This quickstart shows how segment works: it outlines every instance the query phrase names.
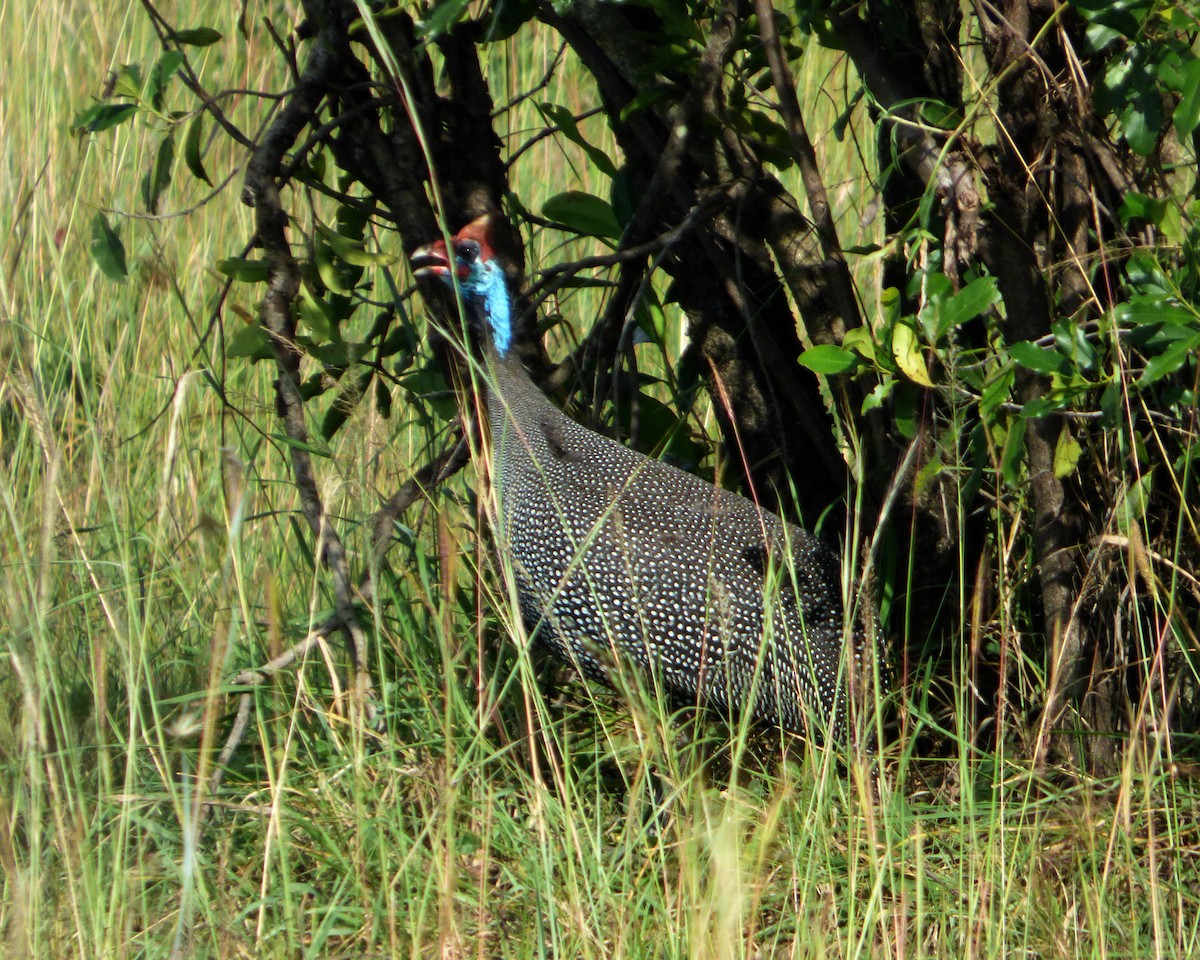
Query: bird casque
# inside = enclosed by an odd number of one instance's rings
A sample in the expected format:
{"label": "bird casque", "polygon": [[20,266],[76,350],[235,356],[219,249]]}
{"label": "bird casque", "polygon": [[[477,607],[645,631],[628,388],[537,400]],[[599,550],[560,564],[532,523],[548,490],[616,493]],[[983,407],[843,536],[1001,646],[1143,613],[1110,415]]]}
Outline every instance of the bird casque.
{"label": "bird casque", "polygon": [[846,738],[846,673],[862,666],[862,644],[857,630],[850,631],[852,664],[847,662],[838,561],[818,539],[740,496],[625,447],[568,419],[533,383],[514,350],[515,305],[509,281],[492,245],[488,216],[464,226],[448,246],[440,239],[412,253],[415,274],[456,284],[483,359],[497,510],[498,549],[514,568],[521,613],[531,634],[588,677],[613,685],[613,671],[629,663],[657,678],[677,700],[739,714],[823,741]]}

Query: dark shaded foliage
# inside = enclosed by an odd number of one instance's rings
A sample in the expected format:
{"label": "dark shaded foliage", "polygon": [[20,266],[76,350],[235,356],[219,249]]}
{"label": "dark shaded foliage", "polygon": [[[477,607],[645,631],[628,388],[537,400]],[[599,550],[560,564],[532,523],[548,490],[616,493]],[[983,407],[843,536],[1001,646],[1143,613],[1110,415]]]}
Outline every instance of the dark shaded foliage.
{"label": "dark shaded foliage", "polygon": [[[547,272],[529,292],[536,300],[598,268],[611,270],[612,292],[595,321],[578,321],[579,350],[553,365],[528,323],[525,346],[538,379],[621,425],[646,449],[666,444],[665,431],[643,431],[658,400],[639,396],[632,336],[651,308],[687,325],[690,345],[678,362],[679,398],[702,382],[709,388],[738,483],[752,495],[814,521],[864,559],[866,616],[881,615],[905,687],[919,674],[947,678],[955,662],[975,681],[973,727],[986,742],[1007,714],[1032,751],[1104,762],[1112,753],[1107,733],[1153,722],[1161,729],[1193,729],[1197,721],[1195,469],[1198,314],[1196,139],[1200,109],[1200,62],[1192,50],[1197,5],[1080,0],[1068,5],[1019,0],[979,5],[967,16],[957,2],[757,3],[464,3],[448,0],[421,8],[307,0],[304,23],[280,46],[297,66],[281,108],[257,142],[234,128],[190,68],[188,46],[220,42],[207,31],[162,29],[165,53],[144,79],[127,67],[106,101],[80,115],[78,130],[92,134],[127,120],[177,78],[199,96],[207,113],[178,117],[144,182],[145,205],[154,210],[169,187],[177,131],[189,173],[207,182],[199,133],[203,116],[252,151],[242,199],[257,209],[256,257],[224,261],[230,277],[267,283],[262,326],[234,338],[229,353],[277,361],[280,409],[313,536],[323,523],[302,407],[319,406],[326,440],[366,397],[388,410],[421,339],[407,310],[377,307],[397,297],[367,280],[379,235],[396,234],[404,250],[487,212],[504,212],[515,226],[606,238],[613,253]],[[549,105],[551,132],[581,144],[612,186],[608,198],[563,193],[537,215],[511,192],[481,52],[536,23],[560,36],[592,78],[595,103],[619,146],[619,161],[586,143],[569,111]],[[886,231],[882,292],[856,289],[835,221],[792,72],[802,43],[812,38],[843,52],[860,81],[856,121],[873,127],[880,176],[858,187],[882,197]],[[339,622],[362,650],[337,534],[322,541],[335,579]],[[291,213],[307,193],[338,205],[337,221],[305,235]],[[108,276],[123,275],[121,242],[107,222],[96,221],[94,250]],[[415,489],[396,494],[377,518],[378,556]],[[466,461],[461,435],[422,474],[432,482]],[[518,229],[502,239],[507,259],[525,269]],[[646,279],[655,270],[668,278],[666,303],[657,303]],[[442,350],[444,371],[453,378],[453,352]]]}

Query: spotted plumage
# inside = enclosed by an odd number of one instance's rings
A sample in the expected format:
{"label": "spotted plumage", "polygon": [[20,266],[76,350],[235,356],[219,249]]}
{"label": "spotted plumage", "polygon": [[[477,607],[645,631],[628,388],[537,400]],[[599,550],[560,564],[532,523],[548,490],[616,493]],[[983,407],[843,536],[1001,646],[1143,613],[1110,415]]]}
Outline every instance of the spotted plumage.
{"label": "spotted plumage", "polygon": [[[452,271],[484,353],[500,550],[513,562],[522,614],[528,625],[554,653],[594,679],[613,683],[612,672],[627,663],[658,677],[675,698],[737,713],[748,711],[758,720],[822,739],[843,737],[846,713],[843,618],[838,563],[815,537],[735,494],[627,448],[570,420],[547,399],[512,352],[512,299],[504,271],[492,252],[486,218],[469,224],[454,239],[452,255],[441,240],[414,253],[418,275],[435,275],[450,284]],[[854,665],[861,664],[861,643],[852,643]]]}

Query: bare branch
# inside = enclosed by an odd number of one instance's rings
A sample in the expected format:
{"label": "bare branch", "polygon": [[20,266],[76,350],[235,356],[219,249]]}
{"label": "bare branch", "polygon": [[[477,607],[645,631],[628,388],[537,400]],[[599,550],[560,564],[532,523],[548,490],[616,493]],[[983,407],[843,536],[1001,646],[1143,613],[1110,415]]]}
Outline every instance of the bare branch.
{"label": "bare branch", "polygon": [[842,329],[833,331],[835,341],[840,343],[846,331],[861,326],[852,280],[840,244],[832,217],[831,208],[814,149],[805,127],[796,95],[794,82],[783,54],[781,42],[776,29],[775,13],[771,0],[755,0],[761,38],[772,74],[773,84],[780,99],[779,109],[791,142],[793,156],[799,168],[817,233],[820,239],[828,268],[831,289],[842,319]]}

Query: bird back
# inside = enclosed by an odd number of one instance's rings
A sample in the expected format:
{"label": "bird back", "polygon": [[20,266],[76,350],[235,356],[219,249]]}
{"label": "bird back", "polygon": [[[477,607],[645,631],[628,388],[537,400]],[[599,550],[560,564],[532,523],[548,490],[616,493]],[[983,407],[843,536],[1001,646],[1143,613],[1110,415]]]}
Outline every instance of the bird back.
{"label": "bird back", "polygon": [[821,541],[737,495],[627,448],[572,421],[550,403],[515,359],[492,356],[488,401],[501,550],[511,558],[526,624],[552,651],[591,677],[609,683],[626,662],[655,674],[677,699],[738,713],[822,740],[841,737],[845,718],[842,605],[837,561]]}

